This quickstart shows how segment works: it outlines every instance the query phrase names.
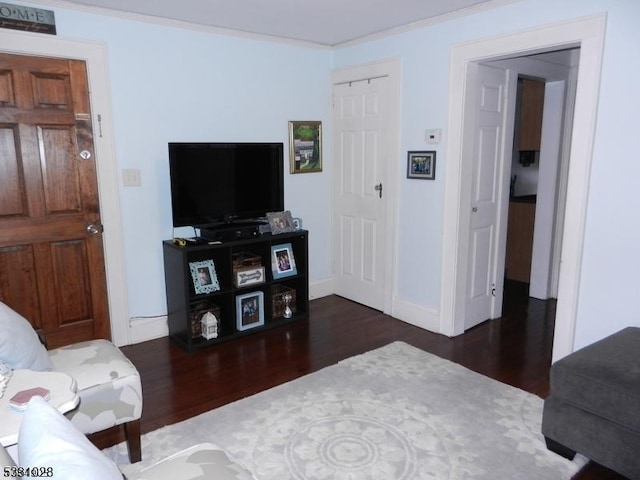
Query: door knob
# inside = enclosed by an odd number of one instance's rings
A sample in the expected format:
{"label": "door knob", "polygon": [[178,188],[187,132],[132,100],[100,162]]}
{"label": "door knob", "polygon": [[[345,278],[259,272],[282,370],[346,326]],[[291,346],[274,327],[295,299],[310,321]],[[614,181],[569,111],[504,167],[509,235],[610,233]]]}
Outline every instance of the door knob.
{"label": "door knob", "polygon": [[104,229],[102,225],[89,224],[86,228],[86,232],[90,235],[97,235],[103,233]]}
{"label": "door knob", "polygon": [[382,192],[383,188],[382,183],[378,183],[380,184],[374,186],[374,190],[378,192],[379,193],[379,197],[382,198]]}

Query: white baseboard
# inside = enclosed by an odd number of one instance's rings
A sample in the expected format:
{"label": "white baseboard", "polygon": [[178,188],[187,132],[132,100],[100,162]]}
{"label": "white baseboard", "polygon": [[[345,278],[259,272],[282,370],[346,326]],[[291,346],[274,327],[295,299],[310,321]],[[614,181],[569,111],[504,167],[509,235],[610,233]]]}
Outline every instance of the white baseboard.
{"label": "white baseboard", "polygon": [[130,343],[133,344],[139,343],[157,338],[168,336],[168,320],[166,315],[151,317],[135,317],[131,318],[129,323],[130,331]]}
{"label": "white baseboard", "polygon": [[312,300],[334,294],[333,282],[332,278],[328,278],[323,280],[310,283],[309,288],[309,299]]}
{"label": "white baseboard", "polygon": [[438,311],[421,306],[399,298],[395,297],[393,301],[392,311],[391,315],[395,318],[435,333],[440,333],[440,320]]}

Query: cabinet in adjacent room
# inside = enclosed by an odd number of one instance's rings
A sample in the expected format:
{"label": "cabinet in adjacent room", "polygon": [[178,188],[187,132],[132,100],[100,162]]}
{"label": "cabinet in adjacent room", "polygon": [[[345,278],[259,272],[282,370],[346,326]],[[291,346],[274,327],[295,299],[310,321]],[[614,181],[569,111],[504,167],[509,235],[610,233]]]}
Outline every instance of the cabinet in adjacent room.
{"label": "cabinet in adjacent room", "polygon": [[298,320],[308,318],[309,308],[308,277],[308,232],[303,230],[276,235],[266,234],[246,239],[231,240],[220,243],[208,243],[180,246],[169,240],[163,242],[163,248],[168,314],[169,334],[172,340],[188,351]]}

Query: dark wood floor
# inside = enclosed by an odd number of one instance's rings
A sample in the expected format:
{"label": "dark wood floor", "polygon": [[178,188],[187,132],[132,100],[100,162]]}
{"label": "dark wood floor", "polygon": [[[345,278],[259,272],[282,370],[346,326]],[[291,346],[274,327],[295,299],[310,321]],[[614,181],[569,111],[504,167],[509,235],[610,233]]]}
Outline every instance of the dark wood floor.
{"label": "dark wood floor", "polygon": [[[525,284],[509,283],[502,318],[484,323],[455,338],[434,334],[392,318],[379,312],[336,296],[325,297],[311,302],[309,320],[258,333],[189,354],[178,348],[166,338],[158,339],[122,348],[123,352],[132,360],[141,374],[144,398],[144,407],[141,424],[143,434],[168,424],[174,423],[312,372],[354,355],[400,340],[465,366],[475,371],[543,397],[548,395],[555,306],[555,301],[530,300]],[[584,480],[623,480],[621,476],[590,462],[573,478]],[[123,440],[120,429],[113,429],[105,433],[92,436],[92,440],[101,448]]]}

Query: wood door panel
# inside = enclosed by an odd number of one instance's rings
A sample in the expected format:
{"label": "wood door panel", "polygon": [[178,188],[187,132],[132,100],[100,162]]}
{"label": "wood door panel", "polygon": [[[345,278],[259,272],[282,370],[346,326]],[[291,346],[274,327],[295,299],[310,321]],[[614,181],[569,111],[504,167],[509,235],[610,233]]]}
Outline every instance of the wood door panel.
{"label": "wood door panel", "polygon": [[74,241],[55,242],[51,243],[51,262],[53,273],[53,287],[58,306],[58,326],[67,325],[92,318],[91,294],[89,280],[88,255],[84,239]]}
{"label": "wood door panel", "polygon": [[16,104],[14,84],[14,78],[12,74],[11,70],[0,70],[0,106],[6,107],[9,106],[15,106]]}
{"label": "wood door panel", "polygon": [[33,107],[40,109],[58,109],[71,111],[73,107],[70,82],[70,76],[66,75],[37,72],[31,72],[31,78],[33,97]]}
{"label": "wood door panel", "polygon": [[76,157],[73,137],[75,129],[67,127],[47,127],[39,126],[37,130],[41,165],[43,176],[45,209],[46,215],[52,215],[64,213],[76,213],[81,211],[81,203],[79,183],[78,161]]}
{"label": "wood door panel", "polygon": [[9,305],[15,310],[26,318],[32,319],[31,323],[37,328],[42,328],[37,277],[36,272],[34,251],[32,245],[23,245],[0,248],[0,301]]}
{"label": "wood door panel", "polygon": [[102,236],[87,234],[87,224],[101,225],[88,83],[85,65],[83,61],[0,54],[0,219],[0,298],[45,332],[50,348],[94,338],[110,338],[110,333]]}
{"label": "wood door panel", "polygon": [[25,216],[28,214],[25,193],[24,181],[22,165],[15,146],[18,142],[18,133],[17,125],[5,125],[0,127],[0,156],[3,160],[0,163],[0,177],[2,180],[2,187],[0,190],[0,217],[8,217]]}

